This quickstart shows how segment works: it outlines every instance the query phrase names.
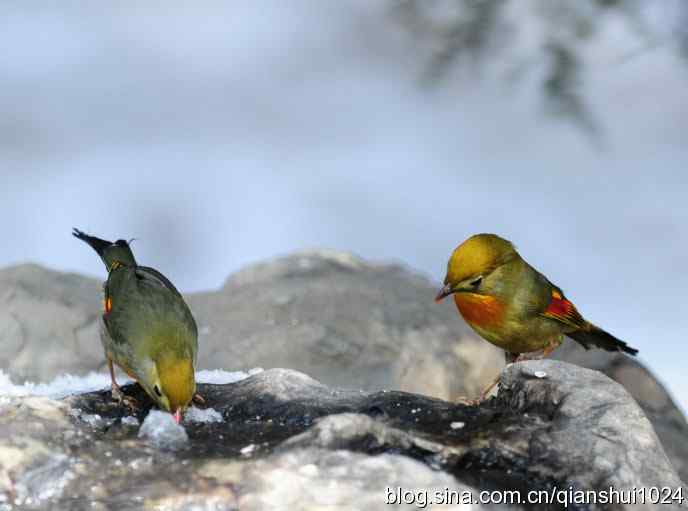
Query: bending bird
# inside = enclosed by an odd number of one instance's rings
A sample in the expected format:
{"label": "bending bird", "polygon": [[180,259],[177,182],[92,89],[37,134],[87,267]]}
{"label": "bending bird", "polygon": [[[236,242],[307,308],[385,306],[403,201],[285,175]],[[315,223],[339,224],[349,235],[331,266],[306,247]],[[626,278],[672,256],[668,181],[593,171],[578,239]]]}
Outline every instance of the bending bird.
{"label": "bending bird", "polygon": [[177,424],[181,421],[182,415],[194,397],[202,402],[202,398],[196,394],[195,371],[198,347],[196,322],[181,294],[165,276],[153,268],[138,265],[128,242],[122,239],[112,242],[89,235],[75,228],[72,234],[92,247],[101,258],[108,272],[107,279],[103,286],[104,296],[104,309],[101,319],[100,335],[111,377],[113,398],[132,406],[133,400],[125,397],[115,379],[113,362],[137,382],[160,408],[173,414]]}
{"label": "bending bird", "polygon": [[[525,261],[519,254],[511,242],[494,234],[477,234],[468,238],[455,249],[449,260],[444,285],[435,298],[437,303],[451,294],[461,315],[472,329],[487,341],[504,350],[507,363],[547,356],[563,342],[563,337],[568,336],[587,349],[594,347],[609,351],[636,355],[638,351],[609,333],[584,319],[572,302],[568,300],[563,291]],[[482,392],[479,401],[485,399],[497,382],[498,378]]]}

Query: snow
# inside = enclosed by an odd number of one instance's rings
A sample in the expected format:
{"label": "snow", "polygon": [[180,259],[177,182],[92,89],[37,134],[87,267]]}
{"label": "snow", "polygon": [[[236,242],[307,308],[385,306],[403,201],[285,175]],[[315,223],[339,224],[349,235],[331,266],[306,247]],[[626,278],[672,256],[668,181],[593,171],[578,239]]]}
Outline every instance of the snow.
{"label": "snow", "polygon": [[[31,396],[42,396],[54,399],[60,399],[70,395],[101,390],[110,388],[111,383],[109,375],[105,373],[91,372],[84,376],[77,376],[69,374],[61,375],[49,382],[26,382],[22,384],[14,384],[9,376],[0,368],[0,396],[8,397]],[[263,371],[263,368],[255,368],[247,371],[203,370],[196,372],[196,381],[199,383],[224,384],[237,382]],[[132,379],[118,378],[118,383],[122,385],[130,383]]]}
{"label": "snow", "polygon": [[253,368],[246,372],[242,371],[229,372],[229,371],[214,369],[216,370],[205,370],[197,371],[196,378],[197,383],[220,384],[234,383],[247,378],[250,376],[263,372],[263,368]]}
{"label": "snow", "polygon": [[212,408],[199,409],[195,407],[191,407],[184,413],[184,420],[187,421],[201,423],[211,423],[222,422],[223,420],[221,413]]}
{"label": "snow", "polygon": [[[84,376],[77,376],[69,374],[61,375],[49,382],[26,382],[23,384],[14,384],[6,373],[0,368],[0,396],[8,396],[12,397],[25,396],[40,396],[49,397],[55,399],[60,399],[69,395],[100,390],[105,389],[109,389],[111,384],[109,375],[102,373],[91,372]],[[121,384],[129,383],[132,380],[126,379],[117,382]]]}
{"label": "snow", "polygon": [[75,410],[74,412],[77,417],[82,421],[86,423],[95,428],[101,428],[109,425],[113,423],[115,419],[106,419],[98,414],[90,414]]}
{"label": "snow", "polygon": [[245,456],[249,456],[253,453],[256,448],[256,444],[249,444],[240,449],[240,453]]}
{"label": "snow", "polygon": [[180,425],[176,423],[172,415],[166,412],[155,410],[151,410],[144,420],[138,432],[138,437],[144,439],[154,446],[160,449],[173,450],[180,450],[188,445],[188,436],[185,429]]}
{"label": "snow", "polygon": [[464,427],[465,425],[465,423],[460,421],[456,421],[451,423],[450,425],[451,429],[460,429]]}
{"label": "snow", "polygon": [[121,424],[127,426],[133,426],[135,427],[139,425],[139,420],[134,416],[126,416],[121,419]]}

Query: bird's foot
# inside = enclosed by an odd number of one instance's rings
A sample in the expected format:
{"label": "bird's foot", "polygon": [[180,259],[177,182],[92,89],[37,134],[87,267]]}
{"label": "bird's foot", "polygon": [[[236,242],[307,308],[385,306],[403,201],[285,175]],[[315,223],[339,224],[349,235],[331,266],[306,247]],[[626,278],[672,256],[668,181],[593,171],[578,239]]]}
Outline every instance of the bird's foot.
{"label": "bird's foot", "polygon": [[121,389],[118,385],[112,385],[111,392],[113,400],[118,402],[119,406],[126,406],[130,412],[135,412],[138,406],[138,402],[132,397],[125,395]]}
{"label": "bird's foot", "polygon": [[459,404],[467,406],[472,406],[470,407],[478,406],[485,400],[482,397],[476,398],[460,397],[455,400],[455,404]]}
{"label": "bird's foot", "polygon": [[534,360],[539,360],[545,357],[544,351],[538,351],[540,352],[527,353],[523,353],[519,354],[517,358],[512,362],[514,363],[527,361]]}
{"label": "bird's foot", "polygon": [[206,404],[206,400],[198,393],[195,393],[192,399],[193,402],[197,404],[204,405]]}

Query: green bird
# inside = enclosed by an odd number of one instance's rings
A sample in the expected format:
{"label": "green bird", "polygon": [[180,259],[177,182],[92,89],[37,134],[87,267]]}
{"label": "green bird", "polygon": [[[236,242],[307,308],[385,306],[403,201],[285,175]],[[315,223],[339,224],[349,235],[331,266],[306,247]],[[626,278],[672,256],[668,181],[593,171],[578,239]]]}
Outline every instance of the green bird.
{"label": "green bird", "polygon": [[113,363],[138,382],[159,407],[173,414],[178,424],[185,410],[194,398],[202,402],[202,398],[196,394],[195,369],[198,348],[196,323],[190,309],[177,289],[163,274],[152,268],[138,265],[127,241],[119,240],[112,242],[88,235],[75,228],[72,234],[92,247],[103,260],[109,275],[104,285],[104,310],[101,323],[101,338],[112,381],[112,394],[120,403],[127,401],[115,379]]}

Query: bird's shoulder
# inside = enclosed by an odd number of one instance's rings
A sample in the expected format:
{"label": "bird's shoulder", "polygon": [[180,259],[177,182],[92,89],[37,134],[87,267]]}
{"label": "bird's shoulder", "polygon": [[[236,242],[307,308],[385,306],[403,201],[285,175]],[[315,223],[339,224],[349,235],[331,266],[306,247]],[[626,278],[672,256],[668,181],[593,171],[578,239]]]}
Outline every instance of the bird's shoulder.
{"label": "bird's shoulder", "polygon": [[545,278],[547,284],[547,296],[546,305],[542,311],[541,315],[572,327],[578,328],[586,322],[575,306],[565,295],[562,289]]}
{"label": "bird's shoulder", "polygon": [[181,294],[168,278],[159,271],[151,267],[138,266],[134,269],[135,273],[135,277],[140,281],[146,282],[151,285],[167,289],[175,295],[181,298]]}

